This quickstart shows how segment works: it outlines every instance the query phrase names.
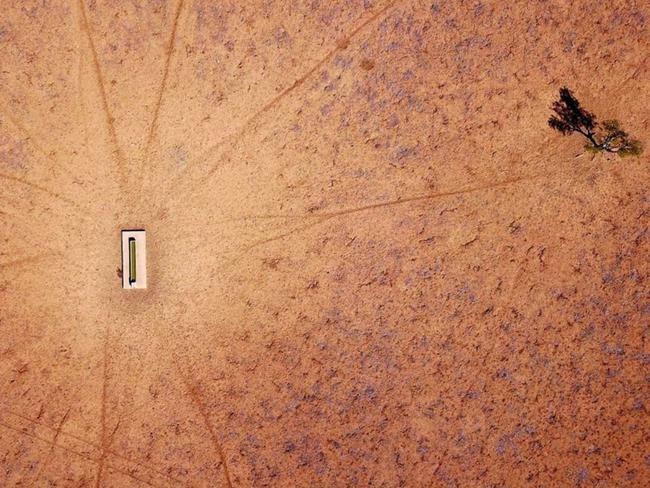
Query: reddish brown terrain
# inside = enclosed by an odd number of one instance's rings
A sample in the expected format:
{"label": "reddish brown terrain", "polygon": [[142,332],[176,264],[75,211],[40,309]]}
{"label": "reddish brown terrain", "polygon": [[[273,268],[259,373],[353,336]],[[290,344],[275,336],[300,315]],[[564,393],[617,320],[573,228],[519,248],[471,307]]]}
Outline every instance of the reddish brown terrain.
{"label": "reddish brown terrain", "polygon": [[[564,137],[547,126],[550,105],[564,84],[599,118],[616,118],[647,147],[650,98],[650,3],[639,1],[396,1],[0,0],[0,487],[650,487],[650,230],[649,158],[585,153],[580,136]],[[121,289],[120,229],[147,229],[148,289]]]}

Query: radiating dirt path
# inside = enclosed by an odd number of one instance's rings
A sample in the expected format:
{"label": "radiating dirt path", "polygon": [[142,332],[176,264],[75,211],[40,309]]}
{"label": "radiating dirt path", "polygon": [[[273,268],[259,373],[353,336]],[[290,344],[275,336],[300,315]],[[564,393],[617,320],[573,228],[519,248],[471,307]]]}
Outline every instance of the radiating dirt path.
{"label": "radiating dirt path", "polygon": [[[642,2],[421,2],[414,0],[347,2],[211,2],[199,0],[4,2],[0,10],[0,486],[124,487],[399,486],[641,486],[650,477],[648,432],[649,202],[648,155],[627,159],[583,154],[579,139],[560,137],[545,126],[550,104],[561,85],[568,84],[584,104],[601,118],[616,118],[648,146],[650,8]],[[120,285],[120,229],[147,229],[148,290],[124,292]]]}

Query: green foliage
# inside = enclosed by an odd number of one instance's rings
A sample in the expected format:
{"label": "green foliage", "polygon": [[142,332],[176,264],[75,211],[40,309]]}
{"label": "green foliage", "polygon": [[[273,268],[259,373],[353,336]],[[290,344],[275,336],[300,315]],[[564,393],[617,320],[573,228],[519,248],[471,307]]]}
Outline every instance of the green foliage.
{"label": "green foliage", "polygon": [[551,108],[555,114],[548,119],[548,126],[566,135],[576,132],[582,135],[589,141],[584,148],[591,153],[606,152],[615,153],[622,157],[640,155],[643,150],[642,143],[638,140],[630,137],[628,133],[623,130],[619,121],[615,120],[606,120],[599,124],[595,116],[581,107],[579,102],[573,94],[566,86],[560,89],[560,99],[554,102]]}
{"label": "green foliage", "polygon": [[629,134],[622,129],[619,121],[615,120],[607,120],[602,123],[602,128],[604,132],[602,139],[602,145],[605,151],[615,152],[622,157],[638,155],[642,153],[643,148],[641,142],[635,139],[630,138]]}
{"label": "green foliage", "polygon": [[643,150],[643,144],[638,140],[631,140],[623,147],[617,152],[621,157],[634,156],[638,156],[642,154]]}
{"label": "green foliage", "polygon": [[584,145],[584,148],[586,152],[597,154],[595,153],[600,153],[605,151],[603,147],[597,146],[592,145],[594,144],[588,143]]}

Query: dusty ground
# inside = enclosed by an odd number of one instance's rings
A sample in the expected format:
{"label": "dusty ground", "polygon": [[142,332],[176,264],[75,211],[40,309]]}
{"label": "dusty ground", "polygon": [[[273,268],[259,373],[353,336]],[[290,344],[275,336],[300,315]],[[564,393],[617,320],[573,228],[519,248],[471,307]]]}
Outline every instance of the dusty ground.
{"label": "dusty ground", "polygon": [[[617,118],[647,146],[650,97],[650,6],[647,2],[363,1],[32,1],[2,0],[0,7],[0,486],[456,487],[580,486],[633,487],[650,486],[649,220],[648,155],[626,159],[582,154],[582,140],[553,133],[545,124],[559,87],[567,83],[586,106],[602,118]],[[120,229],[139,227],[148,230],[148,290],[126,292],[120,288]]]}

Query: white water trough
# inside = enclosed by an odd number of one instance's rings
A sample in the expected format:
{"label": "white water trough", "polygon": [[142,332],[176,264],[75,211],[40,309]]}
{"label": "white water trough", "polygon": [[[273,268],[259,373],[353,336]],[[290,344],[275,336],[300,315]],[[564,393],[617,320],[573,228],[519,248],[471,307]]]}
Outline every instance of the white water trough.
{"label": "white water trough", "polygon": [[125,289],[142,289],[147,288],[146,267],[146,232],[143,230],[124,230],[121,232],[122,244],[122,287]]}

